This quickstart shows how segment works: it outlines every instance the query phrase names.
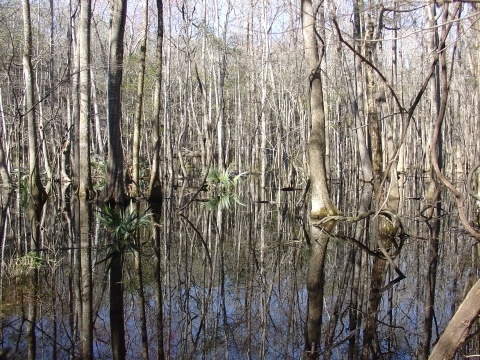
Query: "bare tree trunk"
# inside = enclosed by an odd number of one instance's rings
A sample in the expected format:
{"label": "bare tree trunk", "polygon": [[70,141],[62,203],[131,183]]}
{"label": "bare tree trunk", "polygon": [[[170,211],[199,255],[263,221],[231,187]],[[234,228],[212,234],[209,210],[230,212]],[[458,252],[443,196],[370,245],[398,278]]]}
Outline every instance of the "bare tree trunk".
{"label": "bare tree trunk", "polygon": [[3,106],[2,90],[0,86],[0,115],[2,123],[2,126],[0,134],[0,178],[2,182],[2,186],[5,188],[12,188],[13,186],[12,180],[8,169],[9,169],[8,163],[9,145],[6,130],[4,113]]}
{"label": "bare tree trunk", "polygon": [[[310,216],[312,220],[325,218],[330,215],[336,215],[338,211],[331,200],[327,185],[327,180],[325,162],[325,116],[322,83],[322,78],[320,67],[324,51],[320,48],[320,57],[317,39],[318,33],[315,29],[315,21],[318,10],[314,11],[311,0],[302,0],[301,5],[302,24],[305,52],[310,88],[310,95],[311,131],[308,147],[309,154],[310,176],[312,191],[312,202]],[[305,342],[305,358],[317,358],[320,340],[323,309],[324,279],[324,261],[329,237],[328,232],[332,230],[336,224],[334,221],[329,221],[320,228],[312,225],[311,229],[310,252],[308,266],[307,285],[308,297]]]}
{"label": "bare tree trunk", "polygon": [[111,8],[110,33],[110,47],[108,77],[108,146],[107,169],[104,201],[121,204],[126,204],[127,198],[125,193],[124,176],[124,161],[121,126],[122,113],[121,90],[123,71],[124,38],[127,6],[127,0],[113,0]]}
{"label": "bare tree trunk", "polygon": [[91,0],[82,0],[80,5],[79,32],[79,47],[80,69],[79,81],[80,103],[79,134],[79,170],[78,177],[79,181],[78,196],[86,200],[92,198],[93,193],[91,177],[90,158],[90,132],[91,110],[91,88],[90,49]]}
{"label": "bare tree trunk", "polygon": [[133,128],[132,171],[132,185],[130,191],[130,196],[137,197],[139,194],[139,175],[140,171],[139,166],[139,157],[141,133],[144,88],[145,72],[146,46],[148,23],[148,0],[144,0],[143,7],[144,22],[142,32],[142,38],[140,44],[140,52],[139,67],[137,87],[137,95]]}
{"label": "bare tree trunk", "polygon": [[163,33],[164,29],[163,16],[163,0],[156,0],[158,16],[157,14],[157,33],[156,56],[155,87],[153,123],[153,161],[151,170],[148,194],[147,198],[151,202],[160,204],[162,200],[162,183],[160,177],[160,159],[159,155],[160,149],[160,119],[161,99],[162,77],[163,51]]}
{"label": "bare tree trunk", "polygon": [[[80,62],[80,52],[78,34],[75,25],[75,21],[77,9],[73,8],[71,10],[71,33],[72,37],[71,41],[73,46],[73,73],[71,74],[72,80],[72,87],[71,91],[72,103],[72,112],[68,131],[71,136],[67,139],[71,141],[71,147],[69,142],[68,144],[70,148],[72,157],[72,170],[74,185],[78,187],[79,179],[79,127],[80,123],[78,120],[80,116],[80,96],[79,92]],[[73,4],[71,4],[72,8]]]}
{"label": "bare tree trunk", "polygon": [[95,121],[95,138],[97,146],[97,154],[101,154],[103,157],[104,151],[104,146],[102,136],[102,127],[101,129],[99,110],[97,98],[97,89],[95,85],[94,74],[93,69],[91,69],[92,98],[93,106]]}
{"label": "bare tree trunk", "polygon": [[[437,184],[437,180],[432,169],[431,161],[431,157],[427,155],[426,167],[429,175],[429,182],[425,197],[428,202],[429,208],[422,212],[422,216],[429,230],[428,265],[428,270],[426,278],[426,285],[422,334],[419,350],[419,360],[426,360],[429,356],[435,310],[435,295],[437,271],[441,212],[440,193]],[[437,64],[434,74],[431,79],[431,92],[430,96],[431,100],[431,122],[429,140],[427,146],[427,154],[431,151],[436,151],[440,159],[442,154],[441,141],[436,145],[436,149],[431,149],[434,129],[440,108],[440,91],[439,64]],[[437,51],[439,41],[435,18],[435,5],[428,4],[426,9],[428,13],[429,26],[432,29],[429,35],[430,39],[429,48],[429,52]],[[444,21],[447,13],[445,11],[443,19]],[[442,169],[441,160],[438,163]],[[442,61],[443,55],[441,55],[440,61]]]}
{"label": "bare tree trunk", "polygon": [[32,196],[37,203],[42,203],[46,200],[47,194],[40,178],[38,143],[37,144],[38,134],[37,123],[35,113],[35,103],[33,70],[31,61],[32,53],[32,32],[31,27],[30,4],[29,0],[22,0],[24,28],[24,40],[23,63],[23,68],[26,93],[25,92],[26,102],[26,114],[28,127],[29,153],[29,188]]}
{"label": "bare tree trunk", "polygon": [[[371,159],[368,149],[364,127],[365,123],[365,93],[362,75],[362,62],[357,53],[355,56],[356,88],[355,101],[353,110],[354,114],[361,167],[363,178],[363,186],[359,209],[360,213],[368,211],[371,205],[373,192],[373,171]],[[349,313],[349,330],[353,331],[357,330],[361,323],[361,308],[363,304],[360,287],[362,283],[361,276],[364,269],[362,269],[362,253],[355,255],[355,260],[354,277],[352,286],[351,305],[351,309]],[[354,6],[354,28],[355,48],[359,54],[361,52],[362,44],[361,40],[362,36],[362,29],[360,15],[360,1],[355,1]],[[364,222],[359,222],[355,229],[355,237],[358,241],[363,238],[365,242],[369,242],[366,235],[369,231],[370,223],[369,219]],[[349,340],[349,350],[348,359],[354,359],[358,358],[358,336],[356,335]]]}
{"label": "bare tree trunk", "polygon": [[[5,126],[2,126],[2,129],[0,133],[0,178],[2,182],[2,188],[11,188],[13,185],[12,180],[9,173],[7,163],[8,159],[6,158],[4,148],[4,144],[7,144],[7,135],[5,132]],[[0,89],[0,115],[2,119],[2,124],[4,124],[3,100],[2,98],[1,87]]]}
{"label": "bare tree trunk", "polygon": [[[372,66],[367,66],[365,70],[367,103],[367,116],[369,127],[369,137],[371,145],[373,178],[373,190],[376,202],[375,206],[378,213],[386,208],[389,213],[389,217],[380,214],[373,225],[373,232],[374,246],[378,246],[385,251],[391,247],[400,225],[399,219],[396,213],[398,209],[398,188],[385,194],[383,193],[384,179],[384,167],[382,139],[380,129],[380,121],[378,113],[379,99],[375,74]],[[362,354],[362,359],[367,360],[372,356],[376,359],[380,354],[380,350],[376,339],[377,320],[382,294],[385,290],[383,286],[385,281],[388,262],[384,258],[374,257],[371,275],[367,317],[364,329],[364,336]],[[379,39],[383,24],[379,24],[376,36],[373,20],[369,18],[366,28],[364,49],[366,58],[370,63],[378,66],[376,42]],[[398,186],[397,179],[390,181],[390,187]],[[389,154],[392,158],[394,154]]]}
{"label": "bare tree trunk", "polygon": [[438,341],[429,358],[431,360],[442,360],[453,359],[458,348],[464,341],[472,324],[477,320],[480,312],[480,279],[471,289],[450,322]]}
{"label": "bare tree trunk", "polygon": [[[38,76],[35,76],[36,85],[38,100],[38,105],[37,105],[39,113],[38,119],[39,139],[39,148],[41,148],[41,152],[43,155],[43,162],[45,171],[46,181],[45,189],[47,193],[50,193],[51,188],[53,180],[53,176],[48,155],[48,150],[45,135],[45,127],[43,119],[44,119],[43,107],[43,103],[41,99]],[[38,68],[36,73],[38,75]]]}

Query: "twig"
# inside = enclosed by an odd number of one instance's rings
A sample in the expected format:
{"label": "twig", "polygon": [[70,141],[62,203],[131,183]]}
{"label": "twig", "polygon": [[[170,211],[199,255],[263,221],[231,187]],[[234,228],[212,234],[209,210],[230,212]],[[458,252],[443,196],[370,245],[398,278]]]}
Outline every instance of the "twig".
{"label": "twig", "polygon": [[323,218],[316,222],[312,223],[313,226],[318,227],[322,227],[320,226],[327,223],[330,221],[342,221],[350,223],[357,222],[362,220],[368,217],[374,213],[374,212],[375,211],[371,210],[367,212],[366,212],[355,217],[350,217],[341,215],[337,215],[327,216]]}
{"label": "twig", "polygon": [[471,196],[478,201],[480,201],[480,196],[479,196],[476,194],[474,192],[471,186],[471,183],[473,175],[477,170],[480,166],[480,164],[479,162],[469,173],[467,179],[467,190],[470,196]]}
{"label": "twig", "polygon": [[182,207],[178,210],[178,212],[181,216],[181,212],[185,209],[195,200],[198,195],[202,190],[206,182],[208,175],[210,167],[212,161],[212,157],[210,157],[206,172],[201,184],[197,190],[188,202]]}

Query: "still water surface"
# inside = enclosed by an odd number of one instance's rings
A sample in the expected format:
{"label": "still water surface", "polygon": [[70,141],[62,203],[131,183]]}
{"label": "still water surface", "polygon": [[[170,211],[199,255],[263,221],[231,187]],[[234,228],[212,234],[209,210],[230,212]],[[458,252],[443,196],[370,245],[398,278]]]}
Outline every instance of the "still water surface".
{"label": "still water surface", "polygon": [[[307,300],[305,285],[308,250],[306,243],[306,209],[302,205],[302,191],[256,191],[255,184],[250,184],[241,190],[243,205],[233,203],[228,209],[218,210],[207,209],[202,202],[194,202],[179,215],[178,211],[189,199],[174,191],[166,198],[158,216],[157,230],[161,240],[161,272],[164,346],[167,359],[300,359],[303,353],[303,333]],[[15,194],[2,196],[1,348],[10,347],[19,359],[27,358],[29,346],[35,345],[37,359],[57,359],[78,358],[80,349],[80,324],[86,314],[82,313],[80,275],[81,251],[90,251],[92,258],[92,306],[94,357],[100,359],[111,359],[108,261],[103,262],[112,237],[95,215],[102,210],[95,204],[81,211],[76,201],[65,192],[51,198],[43,208],[37,210]],[[378,339],[390,359],[415,359],[421,331],[428,242],[416,214],[420,204],[405,201],[402,218],[410,236],[396,263],[407,277],[384,296],[379,316]],[[144,289],[148,348],[150,358],[155,358],[157,349],[157,328],[152,241],[153,227],[146,227],[140,232],[143,285],[139,283],[134,256],[129,253],[125,256],[123,281],[124,291],[125,340],[128,359],[141,358],[142,350],[139,287]],[[476,273],[471,265],[476,256],[476,248],[456,225],[445,222],[443,233],[436,304],[436,326],[433,334],[439,334],[451,317]],[[339,289],[351,244],[331,241],[327,255],[324,327],[326,332],[336,300],[341,301],[340,322],[336,325],[334,358],[344,359],[349,341],[341,342],[348,333],[349,290],[345,299],[338,299]],[[83,246],[85,227],[89,230],[90,247]],[[348,235],[353,230],[346,226],[338,230]],[[371,259],[364,257],[365,267],[371,266]],[[368,296],[366,287],[360,296]],[[34,331],[27,326],[34,321]],[[369,274],[365,271],[365,288]],[[357,309],[360,317],[365,309]]]}

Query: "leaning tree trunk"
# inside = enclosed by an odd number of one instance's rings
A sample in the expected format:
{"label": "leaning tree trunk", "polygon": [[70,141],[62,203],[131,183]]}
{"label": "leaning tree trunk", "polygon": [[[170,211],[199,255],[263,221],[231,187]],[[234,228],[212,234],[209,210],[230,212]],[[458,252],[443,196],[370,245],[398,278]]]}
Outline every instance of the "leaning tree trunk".
{"label": "leaning tree trunk", "polygon": [[32,33],[31,26],[30,5],[29,0],[22,0],[24,32],[23,68],[25,84],[25,97],[27,122],[29,147],[28,151],[29,159],[29,188],[32,196],[37,203],[42,203],[46,200],[47,194],[40,178],[38,146],[37,139],[37,123],[35,113],[35,107],[34,84],[32,64],[31,60],[32,54]]}
{"label": "leaning tree trunk", "polygon": [[[308,147],[312,193],[312,200],[310,217],[312,221],[324,218],[339,213],[331,200],[327,185],[327,181],[325,161],[325,116],[320,63],[323,56],[323,49],[321,49],[322,56],[320,56],[315,27],[316,12],[313,7],[311,0],[301,0],[302,14],[302,23],[306,62],[309,73],[310,95],[311,131]],[[320,340],[323,309],[324,279],[324,261],[329,237],[328,232],[332,230],[335,225],[335,221],[329,221],[318,227],[311,225],[311,234],[307,281],[308,300],[307,307],[307,315],[305,333],[305,358],[318,358],[318,346]]]}
{"label": "leaning tree trunk", "polygon": [[113,0],[110,27],[110,44],[108,78],[108,146],[107,169],[105,191],[105,202],[109,202],[122,204],[126,203],[127,197],[125,193],[124,176],[124,162],[122,138],[121,125],[122,112],[121,95],[121,90],[123,71],[124,38],[127,6],[127,0]]}
{"label": "leaning tree trunk", "polygon": [[157,9],[158,13],[157,18],[157,33],[156,56],[155,88],[154,103],[153,126],[153,161],[151,170],[148,194],[148,201],[159,204],[162,200],[162,185],[160,177],[160,159],[159,155],[160,149],[160,120],[161,98],[162,79],[163,47],[163,31],[164,27],[163,22],[163,4],[162,0],[157,0]]}
{"label": "leaning tree trunk", "polygon": [[459,308],[440,337],[429,358],[431,360],[446,360],[453,359],[457,350],[465,340],[468,334],[468,332],[473,323],[477,320],[480,313],[480,280],[478,280],[476,284],[472,287],[463,301],[460,305]]}

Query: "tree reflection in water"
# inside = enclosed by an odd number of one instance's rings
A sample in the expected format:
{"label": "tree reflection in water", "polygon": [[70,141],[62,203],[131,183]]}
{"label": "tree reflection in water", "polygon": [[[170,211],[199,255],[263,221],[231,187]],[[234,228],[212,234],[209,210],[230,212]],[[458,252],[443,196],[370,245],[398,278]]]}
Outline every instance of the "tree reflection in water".
{"label": "tree reflection in water", "polygon": [[[302,191],[285,192],[269,190],[257,196],[259,185],[252,176],[241,185],[242,200],[247,206],[234,205],[229,209],[210,210],[195,201],[179,214],[177,209],[187,201],[174,192],[165,199],[161,212],[154,215],[155,225],[140,231],[142,288],[145,301],[145,320],[147,339],[142,342],[138,273],[134,256],[126,255],[123,273],[126,359],[141,358],[143,344],[148,344],[148,358],[157,357],[158,341],[162,342],[166,359],[260,359],[298,359],[303,355],[306,300],[306,269],[308,253],[303,225],[305,211],[297,208],[302,196]],[[82,275],[80,245],[85,243],[76,227],[78,219],[89,218],[92,270],[92,296],[91,301],[93,357],[99,359],[111,358],[108,273],[105,263],[96,264],[104,257],[111,238],[96,218],[84,213],[64,196],[48,202],[34,223],[27,220],[28,210],[4,197],[1,206],[2,239],[1,346],[11,348],[18,358],[25,358],[36,349],[36,357],[65,359],[79,357],[82,349],[82,335],[89,317],[84,311],[84,286],[80,281]],[[391,349],[392,359],[414,358],[420,342],[418,327],[423,317],[423,302],[426,290],[422,284],[428,252],[422,239],[427,238],[412,215],[403,217],[410,238],[397,262],[407,278],[382,297],[377,336],[382,347]],[[349,315],[352,303],[358,304],[356,322],[361,323],[366,310],[368,290],[361,290],[369,281],[365,278],[353,303],[352,294],[353,266],[348,266],[352,248],[348,242],[331,241],[326,256],[325,313],[321,349],[328,349],[332,358],[342,359],[348,351]],[[475,256],[471,242],[446,215],[442,230],[445,237],[439,264],[436,313],[439,332],[445,327],[462,298]],[[154,234],[159,240],[161,300],[156,296]],[[21,262],[31,249],[34,233],[37,240],[35,271]],[[405,202],[403,213],[417,214],[421,209],[418,201]],[[346,195],[344,212],[356,208],[359,200]],[[342,234],[354,236],[356,228],[345,223]],[[163,303],[162,316],[158,319],[157,304]],[[445,214],[449,212],[452,201],[445,203]],[[363,254],[365,266],[369,266],[370,258]],[[38,286],[31,284],[33,273]],[[140,203],[139,207],[143,212],[147,206]],[[27,332],[27,324],[36,325]],[[370,272],[363,270],[362,279]],[[328,325],[335,318],[336,326]]]}

